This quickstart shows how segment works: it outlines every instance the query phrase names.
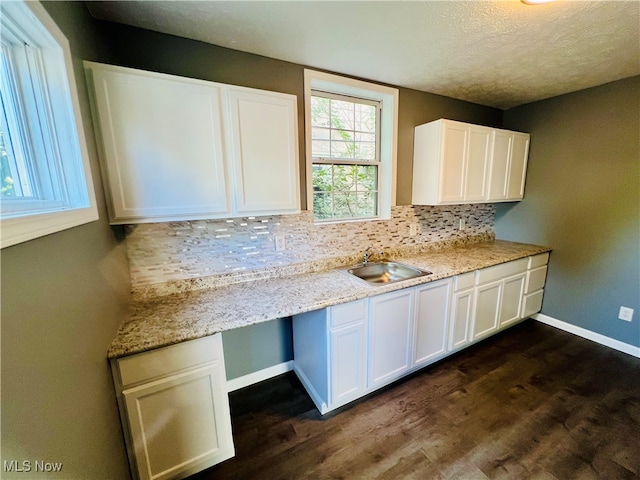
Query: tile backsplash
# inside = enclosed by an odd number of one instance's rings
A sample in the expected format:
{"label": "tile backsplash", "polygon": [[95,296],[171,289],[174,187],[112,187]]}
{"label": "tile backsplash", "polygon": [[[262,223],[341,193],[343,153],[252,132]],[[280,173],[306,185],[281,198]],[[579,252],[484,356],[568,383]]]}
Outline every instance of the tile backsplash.
{"label": "tile backsplash", "polygon": [[[316,261],[343,255],[356,254],[371,246],[374,253],[384,249],[404,247],[447,240],[462,239],[479,235],[493,235],[495,231],[495,209],[493,204],[475,204],[446,206],[393,206],[391,220],[326,224],[314,224],[312,212],[306,211],[296,215],[286,215],[128,225],[126,229],[126,241],[133,288],[148,285],[242,271],[265,267],[286,266],[303,262]],[[284,237],[285,249],[276,252],[276,237]],[[461,217],[465,223],[464,230],[459,229]],[[411,225],[416,229],[416,235],[411,235]]]}

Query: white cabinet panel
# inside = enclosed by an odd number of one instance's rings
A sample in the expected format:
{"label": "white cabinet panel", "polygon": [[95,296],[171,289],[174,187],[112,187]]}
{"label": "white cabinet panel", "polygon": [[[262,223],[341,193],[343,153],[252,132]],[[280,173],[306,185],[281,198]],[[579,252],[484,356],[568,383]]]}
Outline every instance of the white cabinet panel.
{"label": "white cabinet panel", "polygon": [[507,189],[507,200],[519,200],[523,198],[524,192],[530,135],[514,132],[513,137],[512,152],[510,158],[509,175]]}
{"label": "white cabinet panel", "polygon": [[348,327],[332,330],[330,335],[331,387],[331,407],[346,403],[363,395],[366,387],[366,355],[365,344],[364,323],[359,323]]}
{"label": "white cabinet panel", "polygon": [[523,199],[530,137],[528,134],[497,129],[494,134],[489,183],[488,201],[508,201],[519,200]]}
{"label": "white cabinet panel", "polygon": [[447,351],[447,342],[451,280],[445,280],[415,288],[415,307],[414,320],[415,324],[414,341],[413,366],[423,365],[432,362],[445,355]]}
{"label": "white cabinet panel", "polygon": [[504,284],[500,312],[500,320],[499,324],[501,328],[506,326],[521,319],[521,309],[524,290],[524,286],[526,278],[526,272],[522,273],[503,280]]}
{"label": "white cabinet panel", "polygon": [[258,93],[230,88],[229,93],[230,117],[230,129],[232,140],[232,156],[235,166],[234,184],[235,205],[237,213],[282,213],[299,211],[299,190],[297,138],[297,113],[295,96],[262,92]]}
{"label": "white cabinet panel", "polygon": [[493,200],[506,200],[509,162],[512,148],[513,137],[510,132],[498,130],[494,132],[493,145],[490,174],[489,185],[488,199]]}
{"label": "white cabinet panel", "polygon": [[225,374],[222,364],[216,364],[140,386],[123,392],[137,463],[139,479],[179,478],[181,472],[190,472],[195,465],[202,469],[234,456],[228,403],[226,399]]}
{"label": "white cabinet panel", "polygon": [[103,165],[112,223],[124,223],[144,218],[158,220],[190,214],[202,216],[228,213],[221,120],[221,88],[206,82],[122,69],[102,68],[97,66],[92,69],[96,114],[100,128],[104,159]]}
{"label": "white cabinet panel", "polygon": [[473,326],[473,334],[472,339],[475,340],[485,337],[497,330],[499,322],[500,304],[502,294],[503,284],[501,280],[476,287],[476,293],[475,308]]}
{"label": "white cabinet panel", "polygon": [[369,350],[368,387],[372,388],[387,383],[399,377],[410,368],[410,364],[412,321],[412,290],[408,289],[390,293],[370,298],[369,341]]}
{"label": "white cabinet panel", "polygon": [[454,122],[444,122],[442,132],[443,138],[442,142],[443,148],[441,169],[442,175],[440,182],[440,192],[439,201],[445,203],[464,201],[464,187],[465,171],[467,162],[466,158],[467,146],[469,135],[468,126]]}
{"label": "white cabinet panel", "polygon": [[466,171],[464,198],[464,202],[481,202],[485,200],[487,192],[488,165],[490,156],[491,134],[491,129],[489,128],[471,125],[469,129],[468,163]]}
{"label": "white cabinet panel", "polygon": [[542,304],[543,296],[543,290],[540,290],[532,294],[525,295],[523,302],[523,308],[522,317],[527,318],[536,313],[540,312]]}
{"label": "white cabinet panel", "polygon": [[473,312],[473,307],[474,289],[470,288],[453,293],[450,325],[449,348],[450,351],[459,349],[469,344],[471,340],[471,327]]}
{"label": "white cabinet panel", "polygon": [[543,288],[545,283],[546,277],[547,269],[546,265],[541,267],[536,268],[527,272],[527,278],[525,286],[525,293],[527,294],[532,293]]}

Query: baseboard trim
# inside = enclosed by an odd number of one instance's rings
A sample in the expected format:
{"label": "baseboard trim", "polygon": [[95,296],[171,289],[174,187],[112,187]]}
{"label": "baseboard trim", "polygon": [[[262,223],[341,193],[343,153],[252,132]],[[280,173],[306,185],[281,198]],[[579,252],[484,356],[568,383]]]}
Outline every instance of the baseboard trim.
{"label": "baseboard trim", "polygon": [[537,321],[568,332],[622,352],[636,357],[640,359],[640,348],[603,335],[554,318],[543,314],[538,313],[530,317]]}
{"label": "baseboard trim", "polygon": [[246,375],[229,380],[227,380],[227,387],[228,393],[257,383],[293,370],[293,360],[290,360]]}

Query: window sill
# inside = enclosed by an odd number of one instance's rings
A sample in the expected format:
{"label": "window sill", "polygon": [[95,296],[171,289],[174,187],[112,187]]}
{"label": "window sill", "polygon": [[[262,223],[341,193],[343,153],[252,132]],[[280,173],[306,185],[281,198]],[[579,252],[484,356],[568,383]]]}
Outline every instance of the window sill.
{"label": "window sill", "polygon": [[94,206],[43,214],[28,215],[19,217],[9,218],[2,219],[1,224],[2,234],[0,240],[0,248],[4,248],[37,238],[98,220],[99,216],[95,204]]}

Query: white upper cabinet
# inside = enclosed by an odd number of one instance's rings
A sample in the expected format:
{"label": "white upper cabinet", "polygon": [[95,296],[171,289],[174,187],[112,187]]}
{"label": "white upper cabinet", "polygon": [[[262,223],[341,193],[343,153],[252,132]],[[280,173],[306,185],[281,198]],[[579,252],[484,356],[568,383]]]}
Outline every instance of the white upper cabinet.
{"label": "white upper cabinet", "polygon": [[530,137],[528,134],[503,130],[495,130],[494,133],[492,158],[487,201],[511,201],[523,199]]}
{"label": "white upper cabinet", "polygon": [[266,92],[258,92],[242,89],[230,88],[229,93],[230,129],[232,141],[230,146],[235,166],[233,188],[236,211],[243,214],[262,214],[287,213],[299,211],[299,187],[297,133],[297,112],[295,96]]}
{"label": "white upper cabinet", "polygon": [[111,223],[116,224],[214,218],[252,214],[294,213],[299,211],[299,190],[296,100],[295,96],[89,62],[85,62],[90,87],[93,92],[94,119],[101,144],[101,161]]}
{"label": "white upper cabinet", "polygon": [[529,141],[530,135],[442,119],[415,127],[414,147],[412,203],[418,205],[458,204],[516,200],[522,199],[523,194]]}

